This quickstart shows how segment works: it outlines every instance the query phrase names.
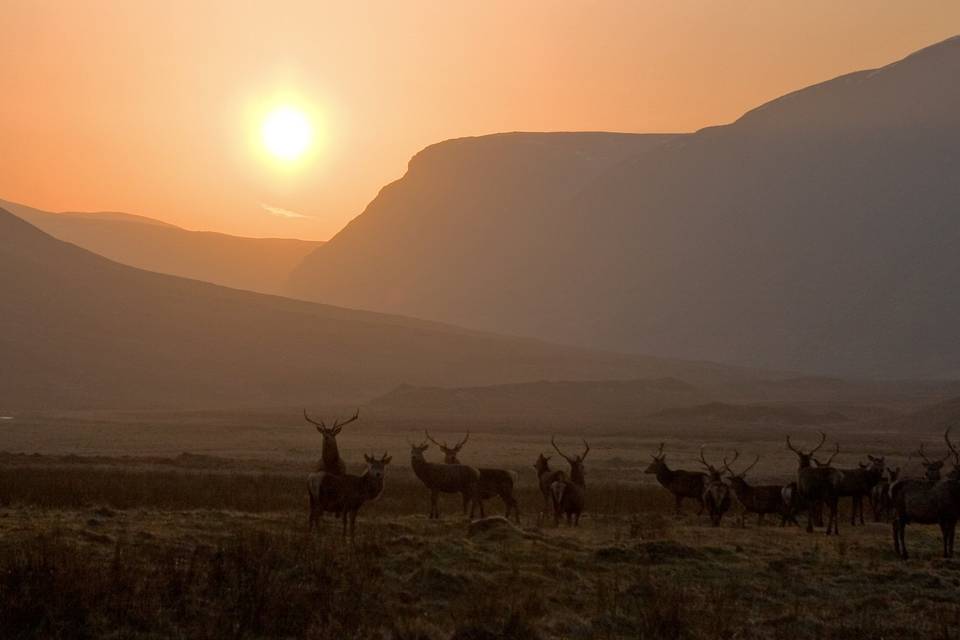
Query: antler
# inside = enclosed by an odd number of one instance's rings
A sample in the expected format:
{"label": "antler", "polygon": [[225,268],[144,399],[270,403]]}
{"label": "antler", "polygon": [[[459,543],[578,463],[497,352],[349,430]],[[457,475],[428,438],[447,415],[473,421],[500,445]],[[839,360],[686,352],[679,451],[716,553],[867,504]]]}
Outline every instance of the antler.
{"label": "antler", "polygon": [[658,458],[663,456],[663,451],[665,444],[664,442],[659,443],[659,447],[657,453],[652,457]]}
{"label": "antler", "polygon": [[310,423],[315,425],[318,431],[322,432],[326,430],[326,425],[322,420],[318,422],[310,418],[307,413],[306,408],[303,411],[304,418]]}
{"label": "antler", "polygon": [[832,461],[839,452],[839,443],[836,443],[835,450],[833,454],[827,460],[822,466],[828,466],[830,465]]}
{"label": "antler", "polygon": [[949,436],[952,426],[947,428],[944,434],[944,438],[948,447],[950,451],[954,456],[956,464],[960,467],[960,452],[953,445],[950,440]]}
{"label": "antler", "polygon": [[752,469],[759,462],[760,456],[756,455],[754,462],[744,469],[743,469],[739,475],[742,479],[746,474],[746,473]]}
{"label": "antler", "polygon": [[726,457],[723,458],[721,472],[726,471],[733,475],[733,473],[729,466],[731,464],[737,460],[739,456],[739,452],[736,450],[734,450],[734,457],[728,462]]}
{"label": "antler", "polygon": [[827,437],[825,433],[821,431],[820,433],[821,437],[820,441],[816,447],[810,451],[810,455],[812,455],[818,451],[822,447],[825,442]]}
{"label": "antler", "polygon": [[572,463],[572,459],[562,452],[558,447],[555,442],[555,438],[553,435],[551,438],[551,444],[561,457],[565,458],[567,461]]}
{"label": "antler", "polygon": [[[922,457],[925,463],[929,465],[937,463],[932,461],[925,455],[924,448],[924,444],[921,444],[919,449],[917,453]],[[948,453],[943,459],[936,461],[939,462],[943,462],[950,454]]]}
{"label": "antler", "polygon": [[465,445],[468,440],[470,436],[470,431],[468,430],[465,436],[462,441],[461,441],[452,448],[457,452],[459,452],[461,448]]}
{"label": "antler", "polygon": [[714,471],[714,467],[708,463],[705,459],[703,450],[704,450],[705,445],[701,445],[699,455],[699,460],[708,470],[712,472]]}
{"label": "antler", "polygon": [[433,438],[425,428],[425,434],[428,440],[434,444],[442,450],[447,450],[446,443],[442,444]]}
{"label": "antler", "polygon": [[343,422],[338,422],[340,421],[335,419],[334,426],[330,429],[336,429],[341,428],[347,424],[357,420],[359,417],[359,407],[355,413],[352,417]]}
{"label": "antler", "polygon": [[588,443],[585,439],[582,439],[583,442],[585,447],[584,453],[583,453],[580,458],[582,462],[586,457],[590,450],[590,447]]}
{"label": "antler", "polygon": [[788,448],[795,453],[796,453],[801,456],[802,452],[796,448],[792,445],[789,433],[786,437],[786,443]]}

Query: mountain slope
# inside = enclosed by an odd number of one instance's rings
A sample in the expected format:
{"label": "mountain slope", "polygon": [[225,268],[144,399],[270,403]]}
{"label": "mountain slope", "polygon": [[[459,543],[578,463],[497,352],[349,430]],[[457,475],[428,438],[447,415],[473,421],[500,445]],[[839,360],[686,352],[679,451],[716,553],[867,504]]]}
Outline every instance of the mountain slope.
{"label": "mountain slope", "polygon": [[[747,113],[735,123],[661,141],[582,180],[539,184],[539,169],[521,170],[505,159],[503,172],[489,166],[483,149],[472,150],[473,162],[459,160],[469,142],[454,141],[433,148],[434,163],[414,159],[406,177],[383,191],[358,220],[306,259],[292,281],[298,294],[316,299],[601,348],[737,363],[746,366],[871,377],[954,377],[960,374],[960,341],[951,322],[960,312],[960,221],[956,216],[960,184],[960,39],[953,38],[880,69],[854,73],[790,94]],[[495,196],[503,190],[527,193],[530,199],[502,202]],[[415,239],[386,246],[383,237]],[[444,176],[456,170],[454,188]]]}
{"label": "mountain slope", "polygon": [[714,365],[666,361],[596,352],[474,332],[429,322],[344,309],[240,291],[126,267],[51,237],[0,209],[0,363],[0,400],[5,408],[165,407],[188,408],[198,407],[281,406],[366,400],[403,384],[468,386],[555,379],[602,379],[665,375],[707,376],[712,379],[743,376],[743,372]]}
{"label": "mountain slope", "polygon": [[74,244],[121,263],[151,271],[201,280],[235,288],[268,293],[280,293],[290,273],[306,255],[323,243],[291,239],[247,238],[209,232],[189,231],[154,219],[122,213],[51,213],[0,200],[0,205],[54,237]]}

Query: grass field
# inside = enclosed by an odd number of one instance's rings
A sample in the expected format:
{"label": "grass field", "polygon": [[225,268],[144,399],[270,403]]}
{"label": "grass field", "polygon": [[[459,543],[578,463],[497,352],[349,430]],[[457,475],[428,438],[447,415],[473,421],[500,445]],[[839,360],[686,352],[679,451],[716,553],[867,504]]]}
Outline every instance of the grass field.
{"label": "grass field", "polygon": [[[428,494],[409,472],[406,457],[395,450],[383,497],[361,510],[356,541],[347,544],[329,515],[320,534],[307,534],[304,472],[310,464],[281,460],[183,455],[172,458],[59,457],[5,454],[0,463],[0,637],[264,638],[269,637],[435,639],[558,638],[956,638],[960,629],[960,562],[941,560],[936,527],[910,526],[907,537],[915,558],[903,563],[890,552],[890,526],[881,522],[852,530],[842,519],[839,539],[748,521],[743,529],[729,516],[718,530],[690,512],[675,518],[669,496],[642,474],[641,443],[598,445],[588,460],[588,511],[579,529],[535,527],[541,500],[530,471],[521,462],[536,439],[518,438],[497,455],[521,471],[522,526],[469,527],[456,495],[442,501],[443,520],[427,520]],[[688,443],[676,455],[687,463],[697,448]],[[497,500],[488,502],[488,513],[503,513]]]}

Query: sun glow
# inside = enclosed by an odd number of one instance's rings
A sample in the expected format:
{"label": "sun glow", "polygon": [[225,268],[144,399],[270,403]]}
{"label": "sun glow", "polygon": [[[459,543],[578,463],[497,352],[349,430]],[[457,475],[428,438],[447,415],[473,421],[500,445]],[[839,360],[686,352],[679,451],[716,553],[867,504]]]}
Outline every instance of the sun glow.
{"label": "sun glow", "polygon": [[280,160],[289,161],[297,160],[309,149],[313,141],[314,133],[313,127],[308,117],[302,110],[289,106],[282,106],[274,109],[268,113],[261,125],[261,139],[268,152]]}

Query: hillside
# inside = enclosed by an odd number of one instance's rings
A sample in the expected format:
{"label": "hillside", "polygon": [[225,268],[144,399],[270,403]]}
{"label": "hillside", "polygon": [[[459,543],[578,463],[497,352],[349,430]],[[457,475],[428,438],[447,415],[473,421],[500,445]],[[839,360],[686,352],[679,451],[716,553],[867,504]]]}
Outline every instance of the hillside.
{"label": "hillside", "polygon": [[953,377],[960,375],[960,341],[951,321],[960,313],[960,223],[955,214],[960,194],[960,38],[949,39],[880,69],[849,74],[793,93],[753,110],[732,124],[666,138],[638,138],[605,162],[590,162],[589,137],[565,139],[572,144],[549,144],[550,136],[505,136],[451,141],[430,147],[412,160],[406,176],[386,188],[345,230],[306,259],[292,279],[293,292],[316,300],[457,323],[466,326],[614,350],[735,363],[753,367],[876,378]]}
{"label": "hillside", "polygon": [[105,212],[91,213],[51,213],[0,200],[0,206],[29,222],[57,239],[72,243],[115,261],[142,269],[200,280],[240,289],[276,294],[281,292],[291,271],[311,251],[323,243],[291,239],[247,238],[218,233],[191,231],[149,218],[122,213]]}
{"label": "hillside", "polygon": [[563,379],[608,379],[679,375],[717,377],[746,375],[742,371],[718,366],[593,352],[526,339],[495,336],[433,323],[255,294],[123,266],[49,236],[11,214],[0,210],[0,299],[5,300],[0,320],[0,395],[5,409],[113,407],[264,407],[364,401],[404,384],[469,386]]}

